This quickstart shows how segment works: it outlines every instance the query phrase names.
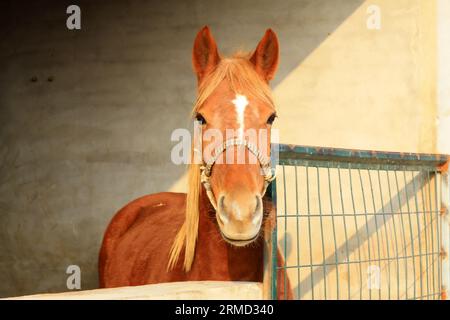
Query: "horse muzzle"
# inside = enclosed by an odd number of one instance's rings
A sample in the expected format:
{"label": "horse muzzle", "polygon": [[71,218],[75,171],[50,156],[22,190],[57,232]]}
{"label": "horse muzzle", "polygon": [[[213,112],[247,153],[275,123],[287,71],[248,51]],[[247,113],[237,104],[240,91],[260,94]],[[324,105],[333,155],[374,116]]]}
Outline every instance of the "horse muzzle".
{"label": "horse muzzle", "polygon": [[226,195],[222,195],[219,197],[218,206],[216,212],[216,216],[219,228],[223,239],[234,246],[245,246],[255,241],[259,236],[263,218],[263,210],[262,197],[258,195],[247,197],[230,197]]}

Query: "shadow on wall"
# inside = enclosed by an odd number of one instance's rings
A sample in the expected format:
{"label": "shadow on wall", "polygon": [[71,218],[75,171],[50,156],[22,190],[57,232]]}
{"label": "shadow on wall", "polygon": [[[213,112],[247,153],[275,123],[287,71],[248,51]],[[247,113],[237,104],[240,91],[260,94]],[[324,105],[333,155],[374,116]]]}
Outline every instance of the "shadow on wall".
{"label": "shadow on wall", "polygon": [[193,39],[199,28],[207,23],[211,28],[223,53],[230,53],[236,49],[253,49],[266,29],[271,26],[278,34],[281,44],[281,66],[274,85],[278,83],[350,15],[364,1],[360,0],[293,0],[276,3],[272,1],[129,1],[78,1],[82,14],[82,30],[70,32],[66,27],[68,1],[3,1],[0,5],[0,122],[0,297],[44,292],[66,291],[67,265],[79,265],[82,273],[81,289],[97,288],[97,255],[104,230],[114,213],[129,201],[142,195],[167,190],[185,170],[170,163],[170,134],[176,128],[190,126],[188,117],[195,97],[196,80],[192,72],[190,58]]}

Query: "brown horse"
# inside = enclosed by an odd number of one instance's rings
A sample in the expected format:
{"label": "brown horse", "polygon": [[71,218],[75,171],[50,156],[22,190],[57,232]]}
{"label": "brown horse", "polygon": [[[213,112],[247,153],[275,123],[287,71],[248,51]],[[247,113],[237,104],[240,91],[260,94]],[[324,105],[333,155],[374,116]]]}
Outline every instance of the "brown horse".
{"label": "brown horse", "polygon": [[[197,35],[193,49],[193,64],[198,80],[198,96],[193,112],[194,117],[200,124],[203,132],[213,128],[223,134],[231,128],[237,134],[217,147],[217,141],[208,141],[202,134],[202,152],[213,146],[216,153],[207,160],[190,164],[188,193],[161,193],[148,195],[133,201],[120,210],[111,221],[105,233],[99,257],[99,275],[101,287],[131,286],[165,282],[207,280],[228,281],[250,281],[261,282],[263,278],[263,231],[273,228],[274,214],[269,201],[262,201],[267,186],[273,177],[270,168],[270,129],[276,115],[270,88],[268,83],[274,76],[279,61],[279,48],[276,33],[268,29],[252,55],[238,54],[230,58],[222,58],[208,27],[204,27]],[[239,148],[244,151],[246,159],[255,156],[255,163],[220,163],[219,156],[231,150],[236,153]],[[243,138],[243,130],[250,129],[269,132],[263,142],[266,152]],[[284,274],[280,270],[278,296],[285,297]],[[292,298],[291,289],[287,287],[287,297]],[[282,264],[282,257],[278,252],[278,262]],[[192,160],[196,152],[192,151]]]}

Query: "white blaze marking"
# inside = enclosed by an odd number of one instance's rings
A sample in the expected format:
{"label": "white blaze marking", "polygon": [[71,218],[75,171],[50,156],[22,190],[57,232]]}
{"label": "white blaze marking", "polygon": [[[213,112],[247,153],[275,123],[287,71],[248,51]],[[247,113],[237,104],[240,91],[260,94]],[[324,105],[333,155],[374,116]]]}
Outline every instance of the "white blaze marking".
{"label": "white blaze marking", "polygon": [[236,93],[236,97],[232,102],[235,106],[236,111],[237,115],[238,131],[238,135],[239,139],[243,139],[244,127],[244,116],[245,110],[247,106],[249,103],[247,97],[243,95],[237,94]]}

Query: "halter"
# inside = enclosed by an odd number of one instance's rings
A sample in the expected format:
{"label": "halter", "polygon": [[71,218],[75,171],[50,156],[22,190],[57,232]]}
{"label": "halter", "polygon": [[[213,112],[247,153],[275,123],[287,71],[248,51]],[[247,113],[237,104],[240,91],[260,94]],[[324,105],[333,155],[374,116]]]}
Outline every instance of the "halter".
{"label": "halter", "polygon": [[214,150],[214,155],[208,162],[204,163],[200,168],[201,174],[201,182],[205,188],[208,197],[213,207],[217,210],[217,204],[213,193],[211,188],[210,179],[212,168],[215,163],[219,157],[228,147],[235,146],[243,146],[247,148],[253,155],[255,155],[259,162],[264,175],[264,186],[263,190],[262,195],[264,195],[266,191],[268,186],[276,177],[275,170],[272,170],[271,165],[270,158],[266,157],[257,147],[257,146],[246,140],[236,138],[232,138],[227,140],[224,142]]}

